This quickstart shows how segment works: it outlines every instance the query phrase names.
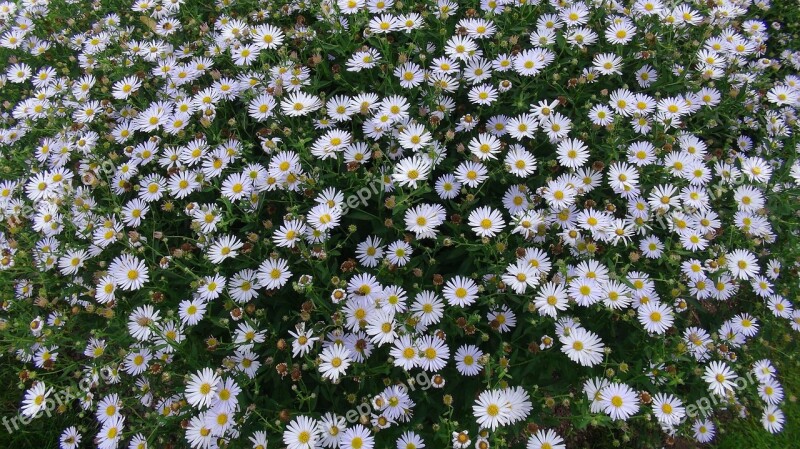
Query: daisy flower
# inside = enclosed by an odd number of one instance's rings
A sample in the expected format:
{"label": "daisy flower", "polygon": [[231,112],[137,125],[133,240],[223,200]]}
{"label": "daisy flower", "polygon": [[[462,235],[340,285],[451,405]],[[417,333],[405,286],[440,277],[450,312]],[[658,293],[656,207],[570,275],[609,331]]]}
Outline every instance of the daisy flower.
{"label": "daisy flower", "polygon": [[638,396],[635,391],[625,384],[617,383],[612,383],[603,389],[601,393],[601,405],[606,413],[610,416],[612,420],[626,420],[639,410],[639,401]]}
{"label": "daisy flower", "polygon": [[191,376],[186,388],[186,400],[194,407],[201,409],[211,404],[217,393],[217,387],[220,381],[220,377],[210,368],[205,368]]}
{"label": "daisy flower", "polygon": [[478,48],[477,44],[471,37],[457,35],[452,37],[446,42],[444,51],[449,57],[464,61],[472,57]]}
{"label": "daisy flower", "polygon": [[470,102],[481,106],[486,106],[490,105],[498,99],[498,90],[489,84],[480,84],[482,85],[475,86],[471,88],[468,94],[468,98]]}
{"label": "daisy flower", "polygon": [[466,161],[468,162],[463,162],[456,168],[455,175],[456,180],[468,186],[468,187],[477,188],[488,178],[488,169],[482,163],[478,162]]}
{"label": "daisy flower", "polygon": [[758,275],[759,271],[757,260],[753,254],[749,251],[739,249],[741,250],[734,250],[726,255],[727,262],[727,266],[733,276],[739,279],[748,279]]}
{"label": "daisy flower", "polygon": [[516,317],[514,313],[507,305],[503,304],[501,307],[490,310],[487,314],[487,319],[494,330],[495,329],[501,333],[510,332],[516,325]]}
{"label": "daisy flower", "polygon": [[[78,250],[68,250],[64,255],[60,257],[58,263],[60,272],[64,275],[72,275],[77,274],[80,269],[84,266],[84,262],[90,257],[86,250],[80,249]],[[112,275],[116,281],[117,277]]]}
{"label": "daisy flower", "polygon": [[506,155],[504,161],[506,169],[512,174],[518,177],[527,177],[535,171],[537,166],[537,162],[533,154],[529,152],[520,146],[513,146]]}
{"label": "daisy flower", "polygon": [[344,417],[328,412],[321,417],[317,426],[321,441],[320,442],[321,445],[326,448],[337,448],[343,432],[347,425]]}
{"label": "daisy flower", "polygon": [[295,338],[292,342],[292,357],[297,358],[308,354],[315,341],[319,340],[319,337],[314,337],[312,329],[305,330],[305,323],[300,323],[295,332],[289,331],[289,335]]}
{"label": "daisy flower", "polygon": [[496,154],[501,150],[501,141],[494,135],[486,133],[479,133],[479,135],[471,140],[468,147],[471,153],[475,155],[478,159],[483,160],[496,159]]}
{"label": "daisy flower", "polygon": [[769,405],[776,405],[781,403],[784,398],[784,394],[782,386],[773,378],[768,378],[762,381],[758,388],[758,393],[760,398]]}
{"label": "daisy flower", "polygon": [[370,337],[370,341],[382,347],[385,343],[393,343],[398,336],[395,330],[396,324],[394,318],[394,310],[388,309],[384,309],[376,310],[374,314],[371,314],[367,321],[366,332]]}
{"label": "daisy flower", "polygon": [[628,307],[631,303],[631,298],[630,289],[620,282],[608,280],[601,287],[603,294],[603,299],[604,305],[613,309],[623,309]]}
{"label": "daisy flower", "polygon": [[552,62],[555,58],[555,54],[548,49],[540,48],[534,48],[521,51],[514,57],[513,62],[514,70],[522,76],[534,76],[538,74]]}
{"label": "daisy flower", "polygon": [[[215,437],[207,423],[207,413],[201,413],[190,420],[186,429],[186,439],[192,447],[210,447],[212,441],[215,441]],[[169,409],[166,409],[165,415],[169,413]]]}
{"label": "daisy flower", "polygon": [[140,374],[146,370],[150,361],[152,358],[151,353],[149,349],[141,349],[129,353],[126,355],[124,363],[124,369],[127,373],[135,376]]}
{"label": "daisy flower", "polygon": [[197,175],[195,172],[191,171],[182,170],[171,175],[168,182],[168,187],[173,196],[178,199],[183,199],[191,193],[199,188],[200,184],[197,180]]}
{"label": "daisy flower", "polygon": [[480,428],[487,428],[493,431],[498,427],[509,424],[509,415],[510,411],[509,402],[506,396],[502,390],[485,390],[480,394],[472,408],[476,420]]}
{"label": "daisy flower", "polygon": [[638,83],[640,87],[645,88],[649,87],[658,80],[658,74],[652,66],[646,64],[636,71],[635,75]]}
{"label": "daisy flower", "polygon": [[563,438],[553,430],[549,429],[545,430],[539,429],[536,433],[530,436],[525,449],[566,449]]}
{"label": "daisy flower", "polygon": [[596,280],[589,278],[576,278],[569,282],[569,294],[579,306],[587,307],[601,300],[601,295],[602,293],[600,285]]}
{"label": "daisy flower", "polygon": [[497,137],[501,137],[508,133],[508,124],[509,118],[504,115],[498,115],[490,117],[487,121],[486,126],[487,132]]}
{"label": "daisy flower", "polygon": [[109,266],[108,270],[113,279],[116,286],[124,290],[133,291],[137,290],[143,287],[144,283],[149,282],[149,272],[147,267],[144,262],[133,256],[127,254],[123,254],[114,259]]}
{"label": "daisy flower", "polygon": [[136,308],[131,312],[128,323],[128,330],[132,337],[140,341],[145,341],[149,339],[152,334],[152,326],[157,324],[160,317],[160,312],[151,305],[140,306]]}
{"label": "daisy flower", "polygon": [[713,439],[715,432],[715,426],[711,420],[705,419],[697,419],[693,425],[694,438],[701,443],[705,443],[709,442]]}
{"label": "daisy flower", "polygon": [[601,126],[606,126],[613,122],[614,118],[614,114],[611,109],[604,105],[598,104],[592,107],[589,112],[588,115],[589,118],[594,125]]}
{"label": "daisy flower", "polygon": [[417,294],[410,310],[414,313],[414,317],[417,318],[422,326],[427,326],[439,323],[443,315],[444,304],[441,298],[433,292],[425,290]]}
{"label": "daisy flower", "polygon": [[46,407],[46,400],[53,390],[51,389],[47,389],[43,381],[36,381],[31,388],[27,390],[22,404],[21,411],[22,414],[28,417],[33,417]]}
{"label": "daisy flower", "polygon": [[584,165],[588,161],[589,155],[588,147],[583,142],[578,139],[566,139],[558,142],[557,152],[557,156],[559,164],[564,167],[576,169]]}
{"label": "daisy flower", "polygon": [[602,363],[604,346],[601,339],[595,334],[582,328],[578,327],[571,330],[569,334],[561,338],[562,346],[562,351],[573,361],[583,366],[593,366]]}
{"label": "daisy flower", "polygon": [[689,112],[688,106],[684,98],[680,95],[678,96],[668,97],[658,101],[657,106],[658,111],[662,113],[666,118],[673,119],[677,119]]}
{"label": "daisy flower", "polygon": [[149,211],[149,207],[142,199],[135,198],[126,203],[121,212],[123,221],[127,226],[134,227],[138,227],[141,223],[141,221]]}
{"label": "daisy flower", "polygon": [[275,259],[270,258],[265,260],[260,264],[257,275],[259,283],[265,288],[270,290],[279,288],[286,284],[292,274],[289,270],[287,261],[281,258]]}
{"label": "daisy flower", "polygon": [[288,95],[281,103],[281,108],[284,114],[291,117],[296,117],[306,115],[321,108],[322,104],[320,98],[314,95],[307,94],[299,90]]}
{"label": "daisy flower", "polygon": [[237,201],[250,195],[253,190],[253,184],[249,177],[243,173],[234,173],[227,177],[221,186],[221,194],[230,201]]}
{"label": "daisy flower", "polygon": [[62,449],[76,449],[80,443],[82,439],[82,435],[78,431],[78,429],[74,426],[70,426],[62,432],[59,439],[60,447]]}
{"label": "daisy flower", "polygon": [[503,391],[508,401],[509,413],[509,422],[512,424],[527,419],[533,408],[530,398],[530,396],[524,388],[518,386],[514,387],[506,388]]}
{"label": "daisy flower", "polygon": [[394,341],[394,345],[390,351],[390,355],[394,360],[394,366],[400,367],[407,371],[419,365],[420,359],[418,346],[414,343],[411,336],[407,335],[403,335]]}
{"label": "daisy flower", "polygon": [[300,220],[287,220],[273,235],[273,242],[279,247],[283,247],[294,248],[306,232],[306,225]]}
{"label": "daisy flower", "polygon": [[618,22],[614,21],[605,31],[605,37],[608,42],[612,44],[619,44],[624,45],[630,42],[634,37],[636,33],[636,29],[634,25],[626,20]]}
{"label": "daisy flower", "polygon": [[338,381],[339,377],[345,373],[351,362],[351,354],[349,350],[343,346],[339,345],[332,345],[324,349],[320,354],[321,363],[319,366],[319,370],[322,376],[335,382]]}
{"label": "daisy flower", "polygon": [[620,69],[623,62],[623,59],[619,56],[612,53],[602,53],[596,55],[593,59],[593,67],[603,75],[620,74],[622,73]]}
{"label": "daisy flower", "polygon": [[575,201],[577,193],[574,187],[566,181],[562,179],[559,179],[548,182],[543,196],[552,209],[557,211],[569,208]]}
{"label": "daisy flower", "polygon": [[762,416],[762,424],[767,431],[771,433],[776,433],[782,430],[785,419],[783,412],[775,405],[771,404],[766,407]]}
{"label": "daisy flower", "polygon": [[396,441],[396,449],[422,449],[426,447],[423,440],[419,435],[414,432],[410,431],[405,431]]}
{"label": "daisy flower", "polygon": [[467,376],[475,376],[480,373],[482,366],[478,360],[483,356],[483,352],[477,347],[473,345],[462,345],[456,352],[455,357],[456,367],[460,374]]}
{"label": "daisy flower", "polygon": [[797,103],[800,97],[796,88],[792,88],[784,85],[777,85],[767,92],[767,100],[772,103],[778,106],[791,105]]}
{"label": "daisy flower", "polygon": [[673,320],[673,311],[668,305],[662,304],[656,301],[652,301],[638,308],[638,317],[640,322],[648,332],[652,332],[656,334],[663,334],[672,326]]}
{"label": "daisy flower", "polygon": [[464,449],[468,448],[471,444],[471,440],[468,435],[468,431],[466,430],[459,432],[452,432],[452,441],[454,449]]}
{"label": "daisy flower", "polygon": [[458,275],[447,281],[442,292],[449,305],[461,307],[467,307],[473,304],[478,299],[478,285],[471,279]]}
{"label": "daisy flower", "polygon": [[264,121],[273,115],[276,104],[274,97],[268,94],[264,93],[250,100],[248,104],[248,115],[257,121]]}
{"label": "daisy flower", "polygon": [[112,95],[114,98],[123,100],[126,99],[140,88],[142,84],[140,80],[135,76],[130,76],[124,78],[121,80],[114,83],[112,89]]}
{"label": "daisy flower", "polygon": [[105,422],[97,436],[97,444],[100,449],[109,449],[116,448],[122,436],[122,433],[124,429],[124,425],[125,417],[120,415]]}
{"label": "daisy flower", "polygon": [[540,314],[549,316],[556,318],[558,312],[568,309],[568,295],[563,285],[559,283],[547,282],[542,287],[537,294],[535,300],[534,304]]}
{"label": "daisy flower", "polygon": [[356,424],[355,426],[347,429],[343,432],[339,440],[339,449],[372,449],[374,446],[374,437],[367,428],[360,424]]}
{"label": "daisy flower", "polygon": [[432,238],[436,236],[436,228],[441,225],[446,217],[446,213],[444,209],[441,205],[437,204],[432,205],[428,204],[421,204],[408,209],[405,214],[404,220],[407,230],[415,233],[417,238]]}
{"label": "daisy flower", "polygon": [[227,284],[227,278],[219,274],[215,274],[212,276],[210,275],[201,277],[198,283],[199,284],[196,293],[200,298],[200,299],[206,301],[211,301],[218,298],[221,295]]}
{"label": "daisy flower", "polygon": [[208,249],[207,255],[210,261],[215,264],[219,264],[223,261],[228,258],[236,257],[238,254],[238,250],[242,248],[244,244],[237,237],[230,235],[225,235],[218,238]]}
{"label": "daisy flower", "polygon": [[384,255],[382,244],[382,240],[376,236],[368,236],[367,240],[358,244],[356,250],[356,257],[361,264],[367,267],[376,267]]}
{"label": "daisy flower", "polygon": [[482,206],[471,212],[468,218],[468,223],[472,230],[480,237],[493,237],[503,230],[503,229],[506,224],[501,213],[498,211],[487,206]]}
{"label": "daisy flower", "polygon": [[196,325],[204,316],[206,309],[206,302],[202,300],[198,297],[191,300],[183,300],[179,305],[179,317],[184,324],[191,326]]}
{"label": "daisy flower", "polygon": [[758,325],[758,321],[748,313],[743,313],[735,316],[731,321],[734,329],[746,337],[751,337],[755,336],[758,332],[759,327]]}
{"label": "daisy flower", "polygon": [[774,315],[778,317],[790,319],[794,311],[792,303],[783,297],[776,295],[771,295],[768,301],[768,306]]}
{"label": "daisy flower", "polygon": [[628,162],[640,167],[652,164],[656,161],[655,152],[655,147],[650,142],[642,141],[632,143],[628,148]]}
{"label": "daisy flower", "polygon": [[290,449],[312,449],[316,447],[320,434],[317,421],[309,417],[301,415],[294,419],[285,429],[283,435],[283,443]]}
{"label": "daisy flower", "polygon": [[709,385],[708,389],[712,392],[720,396],[725,396],[726,392],[732,392],[734,389],[734,381],[737,376],[724,362],[712,361],[705,369],[703,378]]}
{"label": "daisy flower", "polygon": [[755,276],[752,280],[750,284],[753,289],[754,293],[763,298],[769,298],[773,293],[772,284],[766,277],[762,276]]}
{"label": "daisy flower", "polygon": [[421,355],[418,360],[418,365],[426,371],[433,372],[443,369],[446,365],[450,355],[450,350],[443,340],[435,336],[429,335],[424,335],[417,342],[417,347],[419,348]]}
{"label": "daisy flower", "polygon": [[484,58],[480,55],[476,55],[469,59],[463,73],[464,78],[468,84],[475,84],[491,78],[493,70],[493,61]]}
{"label": "daisy flower", "polygon": [[340,220],[342,215],[342,210],[339,206],[332,207],[327,204],[318,204],[310,210],[307,215],[307,222],[316,230],[323,232],[338,226]]}
{"label": "daisy flower", "polygon": [[278,28],[272,25],[266,24],[260,24],[250,29],[250,36],[252,37],[254,45],[259,49],[266,49],[270,50],[278,48],[284,42],[284,33]]}
{"label": "daisy flower", "polygon": [[431,162],[426,158],[419,156],[414,156],[401,160],[394,168],[394,174],[392,174],[392,180],[402,186],[406,186],[416,188],[418,182],[425,181],[429,175],[432,168]]}
{"label": "daisy flower", "polygon": [[409,114],[408,111],[411,105],[405,97],[398,95],[391,95],[380,102],[380,110],[390,116],[392,122],[399,122],[407,119]]}
{"label": "daisy flower", "polygon": [[686,249],[692,251],[701,251],[705,249],[708,245],[708,240],[701,234],[698,231],[689,229],[680,233],[680,237],[681,245]]}
{"label": "daisy flower", "polygon": [[658,393],[653,397],[652,404],[653,412],[660,423],[667,425],[678,425],[686,415],[685,409],[682,402],[675,396],[662,393]]}
{"label": "daisy flower", "polygon": [[399,240],[390,244],[385,251],[385,256],[389,261],[391,263],[399,267],[404,266],[411,258],[413,251],[411,245],[403,240]]}
{"label": "daisy flower", "polygon": [[533,114],[523,114],[519,116],[509,119],[504,128],[513,139],[520,140],[524,138],[533,138],[534,134],[539,127],[539,123]]}
{"label": "daisy flower", "polygon": [[424,72],[420,66],[412,62],[406,62],[395,68],[393,73],[399,80],[401,86],[405,89],[410,89],[419,86],[424,81]]}
{"label": "daisy flower", "polygon": [[601,403],[602,399],[602,394],[604,390],[610,383],[606,378],[595,378],[589,379],[584,383],[583,390],[589,400],[591,401],[590,408],[591,413],[599,413],[603,411],[603,407]]}

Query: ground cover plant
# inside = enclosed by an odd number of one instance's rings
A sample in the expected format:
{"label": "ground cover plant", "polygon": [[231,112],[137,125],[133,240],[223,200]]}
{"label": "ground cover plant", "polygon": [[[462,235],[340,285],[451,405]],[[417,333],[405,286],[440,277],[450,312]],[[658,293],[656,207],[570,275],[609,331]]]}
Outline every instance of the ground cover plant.
{"label": "ground cover plant", "polygon": [[679,447],[713,444],[745,422],[759,422],[765,438],[787,427],[786,403],[797,380],[794,337],[800,328],[798,297],[800,171],[797,110],[800,105],[800,47],[797,10],[765,1],[454,1],[340,0],[334,1],[26,0],[0,2],[0,362],[4,385],[2,441],[47,447],[370,449],[472,448]]}

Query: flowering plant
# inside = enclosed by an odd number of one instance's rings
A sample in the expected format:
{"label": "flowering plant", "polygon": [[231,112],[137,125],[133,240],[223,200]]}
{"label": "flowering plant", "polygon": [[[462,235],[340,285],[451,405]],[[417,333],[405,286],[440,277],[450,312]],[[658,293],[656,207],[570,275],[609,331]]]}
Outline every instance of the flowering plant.
{"label": "flowering plant", "polygon": [[[589,440],[649,447],[689,438],[705,444],[737,415],[757,414],[772,434],[784,427],[782,375],[762,349],[800,330],[800,310],[796,311],[800,174],[797,109],[800,105],[800,51],[795,51],[797,13],[764,0],[721,0],[713,2],[492,0],[403,2],[392,0],[219,0],[213,4],[169,0],[103,1],[26,0],[0,3],[0,86],[4,101],[0,124],[0,279],[3,376],[18,375],[21,418],[5,426],[12,433],[28,419],[56,411],[57,433],[42,437],[62,447],[271,447],[353,449],[447,447],[584,448]],[[78,381],[80,396],[55,405],[53,398]]]}

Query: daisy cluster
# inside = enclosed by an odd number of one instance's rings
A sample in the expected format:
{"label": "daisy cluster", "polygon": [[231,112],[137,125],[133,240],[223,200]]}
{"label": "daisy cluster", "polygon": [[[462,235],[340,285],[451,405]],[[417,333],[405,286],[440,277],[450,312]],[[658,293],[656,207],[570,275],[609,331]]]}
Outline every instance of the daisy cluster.
{"label": "daisy cluster", "polygon": [[[796,274],[800,244],[796,232],[800,172],[797,110],[800,106],[800,55],[767,0],[720,0],[712,2],[483,0],[479,1],[305,0],[186,2],[179,0],[94,1],[28,0],[0,4],[0,91],[4,100],[0,117],[0,327],[4,362],[19,378],[23,416],[40,416],[53,392],[78,379],[90,386],[83,396],[57,409],[73,419],[55,438],[66,449],[90,442],[102,449],[162,447],[330,449],[523,446],[529,449],[580,447],[587,423],[615,444],[635,438],[643,447],[686,438],[705,443],[736,414],[761,413],[766,431],[782,430],[784,392],[774,362],[749,351],[800,330]],[[688,405],[712,395],[718,414],[696,415]],[[433,389],[417,388],[422,373]],[[743,375],[758,380],[740,388]]]}

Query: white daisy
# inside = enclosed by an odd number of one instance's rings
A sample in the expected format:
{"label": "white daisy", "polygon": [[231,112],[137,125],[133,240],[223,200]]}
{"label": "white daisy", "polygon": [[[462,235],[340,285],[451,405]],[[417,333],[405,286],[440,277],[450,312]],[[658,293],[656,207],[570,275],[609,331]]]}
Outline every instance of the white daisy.
{"label": "white daisy", "polygon": [[526,447],[526,449],[566,449],[563,438],[551,429],[544,430],[540,429],[534,434],[529,437]]}
{"label": "white daisy", "polygon": [[263,287],[271,290],[279,288],[287,283],[292,274],[288,268],[288,264],[286,260],[280,258],[276,259],[268,258],[261,263],[258,270],[258,281]]}
{"label": "white daisy", "polygon": [[108,269],[109,273],[113,278],[116,286],[124,290],[133,291],[142,288],[145,283],[149,281],[149,271],[144,262],[133,256],[126,254],[122,254],[111,262]]}
{"label": "white daisy", "polygon": [[734,391],[734,381],[737,376],[724,362],[713,361],[706,367],[703,378],[709,385],[708,389],[719,396],[725,396],[727,392],[731,392]]}
{"label": "white daisy", "polygon": [[569,334],[561,338],[562,346],[562,351],[573,361],[583,366],[593,366],[602,362],[604,354],[604,346],[601,339],[595,334],[582,328],[578,327],[571,330]]}
{"label": "white daisy", "polygon": [[217,393],[217,389],[220,379],[218,375],[210,368],[205,368],[191,376],[185,391],[186,399],[192,406],[201,409],[211,404]]}
{"label": "white daisy", "polygon": [[320,434],[317,421],[309,417],[301,415],[294,419],[285,429],[283,435],[283,443],[290,449],[312,449],[316,447]]}
{"label": "white daisy", "polygon": [[47,389],[43,381],[37,381],[31,388],[27,390],[22,404],[21,413],[29,418],[34,416],[46,407],[46,400],[53,390],[52,389]]}
{"label": "white daisy", "polygon": [[467,307],[473,304],[478,299],[478,285],[471,279],[461,276],[457,276],[447,281],[442,292],[442,293],[450,306]]}
{"label": "white daisy", "polygon": [[487,428],[493,431],[498,427],[509,424],[510,418],[510,411],[509,402],[505,394],[502,390],[484,390],[476,400],[473,406],[473,413],[480,428]]}
{"label": "white daisy", "polygon": [[487,206],[482,206],[472,211],[468,218],[468,223],[472,230],[480,237],[493,237],[503,230],[506,223],[503,218],[502,214],[498,211]]}
{"label": "white daisy", "polygon": [[319,366],[319,370],[323,377],[330,379],[335,382],[343,375],[349,366],[351,361],[351,354],[349,350],[343,346],[339,345],[333,345],[323,349],[320,355],[321,363]]}
{"label": "white daisy", "polygon": [[638,396],[635,391],[625,384],[617,383],[612,383],[603,389],[601,393],[602,398],[601,403],[606,413],[614,420],[626,420],[639,410],[639,401]]}

